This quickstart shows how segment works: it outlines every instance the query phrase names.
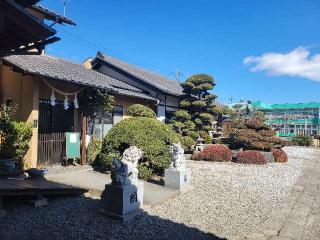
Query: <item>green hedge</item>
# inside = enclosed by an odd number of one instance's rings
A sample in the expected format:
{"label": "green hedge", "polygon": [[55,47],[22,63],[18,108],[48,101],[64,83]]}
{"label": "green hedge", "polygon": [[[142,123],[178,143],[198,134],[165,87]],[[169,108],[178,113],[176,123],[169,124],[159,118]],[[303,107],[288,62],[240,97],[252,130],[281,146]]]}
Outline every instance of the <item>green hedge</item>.
{"label": "green hedge", "polygon": [[133,117],[141,117],[156,118],[156,115],[154,111],[150,108],[140,104],[134,104],[129,107],[128,107],[127,111],[128,115],[132,116]]}
{"label": "green hedge", "polygon": [[140,162],[147,166],[150,170],[156,174],[162,174],[165,168],[169,167],[171,161],[169,148],[170,144],[180,141],[180,137],[173,131],[171,127],[156,119],[144,117],[133,117],[131,118],[125,119],[113,126],[104,139],[100,161],[111,167],[110,156],[113,155],[122,155],[123,151],[130,146],[136,146],[143,151],[143,157]]}
{"label": "green hedge", "polygon": [[19,168],[23,168],[23,158],[28,151],[29,147],[30,140],[32,136],[32,123],[18,122],[13,120],[12,117],[15,111],[15,108],[2,105],[0,107],[0,137],[1,141],[0,146],[0,159],[14,159],[17,164],[19,164]]}
{"label": "green hedge", "polygon": [[313,141],[312,137],[305,135],[299,135],[297,136],[296,136],[292,138],[292,142],[300,146],[311,146]]}
{"label": "green hedge", "polygon": [[97,138],[92,137],[88,147],[88,161],[90,164],[94,164],[98,156],[101,151],[102,147],[102,140]]}

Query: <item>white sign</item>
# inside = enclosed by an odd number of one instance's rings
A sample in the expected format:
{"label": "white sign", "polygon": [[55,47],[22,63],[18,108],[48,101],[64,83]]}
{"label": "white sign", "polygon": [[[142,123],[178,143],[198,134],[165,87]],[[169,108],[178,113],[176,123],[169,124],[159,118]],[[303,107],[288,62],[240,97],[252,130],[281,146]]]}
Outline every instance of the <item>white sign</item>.
{"label": "white sign", "polygon": [[77,141],[77,134],[70,134],[70,143],[76,143]]}

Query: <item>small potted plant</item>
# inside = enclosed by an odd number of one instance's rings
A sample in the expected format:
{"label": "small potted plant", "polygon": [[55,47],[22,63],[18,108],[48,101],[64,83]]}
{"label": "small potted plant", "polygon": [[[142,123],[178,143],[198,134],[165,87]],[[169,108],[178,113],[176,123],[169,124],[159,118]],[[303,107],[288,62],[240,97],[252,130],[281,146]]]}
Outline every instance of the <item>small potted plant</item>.
{"label": "small potted plant", "polygon": [[26,171],[32,179],[33,178],[44,178],[44,176],[48,173],[48,169],[44,168],[31,168]]}

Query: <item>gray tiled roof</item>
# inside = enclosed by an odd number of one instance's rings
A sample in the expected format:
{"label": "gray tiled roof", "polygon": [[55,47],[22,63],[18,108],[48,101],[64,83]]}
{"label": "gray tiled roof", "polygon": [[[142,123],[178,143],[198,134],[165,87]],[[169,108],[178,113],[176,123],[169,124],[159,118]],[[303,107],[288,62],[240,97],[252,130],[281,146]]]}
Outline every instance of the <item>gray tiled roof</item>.
{"label": "gray tiled roof", "polygon": [[78,64],[58,58],[46,55],[16,55],[14,56],[10,56],[3,58],[2,62],[3,61],[12,65],[19,69],[28,74],[42,76],[50,79],[66,81],[88,86],[105,89],[116,93],[137,97],[155,100],[151,97],[142,92],[142,90],[130,85],[105,75],[93,70],[86,69],[83,65]]}
{"label": "gray tiled roof", "polygon": [[96,57],[101,60],[106,62],[111,65],[122,70],[131,75],[167,93],[177,96],[181,95],[182,93],[182,88],[179,82],[159,75],[156,73],[152,72],[122,61],[120,60],[99,52]]}

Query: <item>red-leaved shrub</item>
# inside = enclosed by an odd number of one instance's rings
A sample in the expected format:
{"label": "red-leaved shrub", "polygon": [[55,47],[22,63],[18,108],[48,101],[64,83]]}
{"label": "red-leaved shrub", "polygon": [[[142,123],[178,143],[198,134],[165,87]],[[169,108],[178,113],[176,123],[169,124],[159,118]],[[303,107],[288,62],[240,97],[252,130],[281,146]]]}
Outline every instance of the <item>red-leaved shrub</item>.
{"label": "red-leaved shrub", "polygon": [[281,149],[279,149],[273,148],[272,151],[273,154],[275,159],[275,162],[282,163],[284,163],[288,161],[288,158],[286,153]]}
{"label": "red-leaved shrub", "polygon": [[266,164],[267,162],[264,157],[262,153],[258,151],[254,150],[247,150],[238,153],[235,161],[236,163],[249,164],[255,164],[259,165]]}
{"label": "red-leaved shrub", "polygon": [[232,159],[232,153],[230,149],[227,146],[219,144],[213,144],[215,145],[210,145],[207,147],[202,151],[193,155],[192,158],[193,160],[221,162],[230,162]]}

